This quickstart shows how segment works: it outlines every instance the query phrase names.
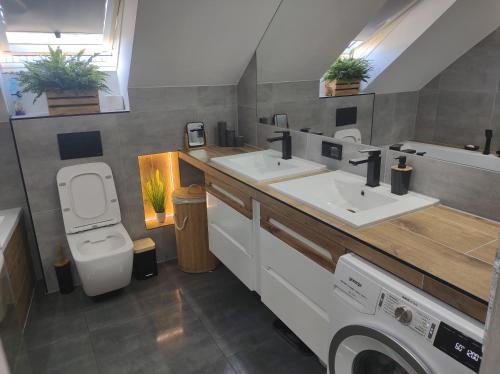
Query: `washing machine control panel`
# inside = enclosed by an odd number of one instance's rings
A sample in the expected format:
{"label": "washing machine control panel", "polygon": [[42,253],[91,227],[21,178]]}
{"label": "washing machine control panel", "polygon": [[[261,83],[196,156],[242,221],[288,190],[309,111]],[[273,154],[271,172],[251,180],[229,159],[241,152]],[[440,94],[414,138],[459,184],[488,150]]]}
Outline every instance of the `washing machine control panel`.
{"label": "washing machine control panel", "polygon": [[378,304],[378,311],[386,314],[400,322],[404,326],[409,328],[430,342],[434,337],[439,321],[420,309],[411,299],[395,295],[386,290],[381,291]]}

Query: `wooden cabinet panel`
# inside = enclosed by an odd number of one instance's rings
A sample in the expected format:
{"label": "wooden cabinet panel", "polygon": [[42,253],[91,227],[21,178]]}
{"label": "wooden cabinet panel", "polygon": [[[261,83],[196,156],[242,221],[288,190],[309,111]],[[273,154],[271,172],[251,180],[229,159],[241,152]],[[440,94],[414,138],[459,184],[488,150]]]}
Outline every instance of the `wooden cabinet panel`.
{"label": "wooden cabinet panel", "polygon": [[237,183],[228,184],[223,181],[212,176],[207,175],[205,178],[206,190],[231,207],[247,217],[247,218],[252,219],[253,214],[251,197],[240,189],[238,187]]}
{"label": "wooden cabinet panel", "polygon": [[16,308],[16,313],[21,324],[23,325],[27,316],[31,299],[33,288],[33,278],[29,262],[28,248],[25,241],[22,226],[19,222],[11,238],[4,251],[4,257],[10,284],[12,291]]}
{"label": "wooden cabinet panel", "polygon": [[287,214],[288,212],[284,210],[279,210],[266,206],[261,206],[261,227],[300,252],[304,255],[329,271],[333,272],[339,257],[346,253],[345,248],[337,242],[331,239],[332,235],[328,232],[325,232],[326,227],[310,218],[305,215],[301,216]]}

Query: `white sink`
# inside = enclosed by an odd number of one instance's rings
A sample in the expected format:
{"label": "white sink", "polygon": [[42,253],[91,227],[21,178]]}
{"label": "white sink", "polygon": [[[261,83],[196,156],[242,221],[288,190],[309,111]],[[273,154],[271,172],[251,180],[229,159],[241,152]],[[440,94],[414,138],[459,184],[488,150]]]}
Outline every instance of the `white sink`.
{"label": "white sink", "polygon": [[366,178],[342,171],[335,171],[327,173],[271,184],[270,187],[299,201],[347,223],[357,228],[391,218],[436,204],[439,200],[412,192],[402,196],[390,193],[390,185],[382,184],[378,187],[373,188],[365,185]]}
{"label": "white sink", "polygon": [[306,160],[294,157],[288,160],[283,160],[281,152],[272,150],[261,151],[214,158],[210,160],[215,164],[231,170],[251,179],[257,182],[267,182],[282,178],[302,175],[320,171],[327,168],[323,165]]}

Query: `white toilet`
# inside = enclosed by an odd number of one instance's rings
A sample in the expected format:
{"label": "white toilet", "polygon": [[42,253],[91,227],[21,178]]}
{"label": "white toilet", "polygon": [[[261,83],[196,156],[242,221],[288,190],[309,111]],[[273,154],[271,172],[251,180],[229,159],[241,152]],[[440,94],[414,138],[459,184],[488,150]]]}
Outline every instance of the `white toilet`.
{"label": "white toilet", "polygon": [[62,168],[57,172],[57,182],[65,229],[68,243],[85,292],[89,296],[94,296],[125,287],[130,283],[133,263],[133,243],[126,230],[121,223],[121,214],[111,168],[105,163],[100,162],[75,165]]}
{"label": "white toilet", "polygon": [[353,128],[351,129],[347,129],[339,130],[334,133],[334,138],[354,143],[361,144],[361,132],[357,129]]}

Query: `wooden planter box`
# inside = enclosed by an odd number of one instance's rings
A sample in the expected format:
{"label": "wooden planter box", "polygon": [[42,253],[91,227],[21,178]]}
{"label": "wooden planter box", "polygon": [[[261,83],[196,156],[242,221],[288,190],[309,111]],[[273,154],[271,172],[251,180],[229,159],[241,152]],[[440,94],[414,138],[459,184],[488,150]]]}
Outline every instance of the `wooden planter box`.
{"label": "wooden planter box", "polygon": [[63,91],[47,91],[46,93],[48,102],[49,114],[52,115],[64,115],[94,113],[100,112],[98,90],[75,91],[69,90]]}
{"label": "wooden planter box", "polygon": [[331,81],[325,81],[325,96],[342,96],[355,95],[359,94],[360,85],[360,81],[350,82],[338,80]]}

